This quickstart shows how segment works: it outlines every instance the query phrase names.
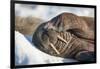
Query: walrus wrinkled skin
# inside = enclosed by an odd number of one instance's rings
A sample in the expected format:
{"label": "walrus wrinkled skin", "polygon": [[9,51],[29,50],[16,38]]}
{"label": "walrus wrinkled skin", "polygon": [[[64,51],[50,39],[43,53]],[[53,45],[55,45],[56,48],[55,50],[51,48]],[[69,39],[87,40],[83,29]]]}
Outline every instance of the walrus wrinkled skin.
{"label": "walrus wrinkled skin", "polygon": [[[40,25],[36,30],[34,34],[33,35],[33,42],[36,46],[38,48],[42,51],[51,55],[57,56],[65,58],[71,58],[75,59],[79,61],[95,61],[94,44],[94,39],[95,41],[94,35],[94,31],[90,29],[85,20],[74,14],[70,13],[63,13],[55,17],[49,21]],[[52,43],[59,53],[58,55],[54,49],[53,51],[53,49],[50,45],[50,43]],[[65,43],[56,36],[59,35],[63,38],[62,39],[66,40],[68,44]],[[70,39],[70,43],[69,41]]]}

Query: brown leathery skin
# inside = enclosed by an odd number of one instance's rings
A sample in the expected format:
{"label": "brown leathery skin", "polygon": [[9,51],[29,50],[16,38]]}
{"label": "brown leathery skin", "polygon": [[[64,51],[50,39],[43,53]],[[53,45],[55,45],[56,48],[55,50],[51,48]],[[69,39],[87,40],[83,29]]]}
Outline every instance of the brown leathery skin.
{"label": "brown leathery skin", "polygon": [[[55,17],[49,21],[40,25],[36,30],[33,36],[33,41],[36,46],[42,51],[51,55],[57,56],[65,58],[71,58],[81,61],[81,57],[82,59],[82,61],[86,61],[87,59],[84,60],[81,56],[83,56],[85,54],[86,57],[91,56],[90,52],[95,53],[94,52],[94,32],[90,29],[85,20],[74,14],[70,13],[63,13]],[[57,35],[59,35],[68,42],[71,36],[71,38],[72,38],[68,45],[65,45],[67,44],[57,38]],[[49,44],[52,43],[55,47],[60,53],[61,54],[57,54]],[[92,59],[93,57],[95,55],[92,55]],[[86,53],[88,53],[89,51],[89,54]]]}

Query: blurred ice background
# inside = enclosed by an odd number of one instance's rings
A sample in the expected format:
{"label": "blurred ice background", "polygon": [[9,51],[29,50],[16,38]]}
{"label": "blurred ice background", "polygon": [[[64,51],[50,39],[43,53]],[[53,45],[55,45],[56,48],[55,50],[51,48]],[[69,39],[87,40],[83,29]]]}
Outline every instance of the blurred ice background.
{"label": "blurred ice background", "polygon": [[[32,36],[28,35],[25,35],[21,33],[18,32],[20,31],[15,31],[15,64],[18,65],[24,65],[37,64],[41,64],[56,63],[65,63],[63,62],[68,63],[77,62],[76,60],[70,59],[65,59],[58,57],[51,56],[47,54],[42,52],[35,47],[32,43]],[[71,7],[65,7],[61,6],[63,7],[51,6],[36,5],[30,4],[32,5],[24,4],[15,4],[15,15],[18,16],[25,17],[29,17],[34,16],[34,17],[42,19],[43,21],[47,21],[49,20],[55,16],[63,12],[68,12],[76,14],[80,16],[83,16],[94,17],[94,9],[92,8],[87,8]]]}
{"label": "blurred ice background", "polygon": [[31,4],[33,5],[29,4],[31,5],[27,4],[15,4],[15,12],[16,16],[25,16],[23,17],[28,16],[32,16],[43,19],[43,20],[48,21],[49,20],[55,16],[59,14],[64,12],[68,12],[73,13],[80,16],[85,16],[94,17],[94,8],[84,8],[80,7],[82,8],[76,7],[71,7],[57,6],[49,6],[39,5],[35,5]]}

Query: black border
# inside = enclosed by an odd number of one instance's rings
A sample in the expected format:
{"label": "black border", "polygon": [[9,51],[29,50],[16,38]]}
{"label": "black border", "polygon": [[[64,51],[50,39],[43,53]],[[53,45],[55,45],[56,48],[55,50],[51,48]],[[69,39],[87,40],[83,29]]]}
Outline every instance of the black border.
{"label": "black border", "polygon": [[21,1],[11,0],[10,3],[11,3],[10,6],[10,19],[11,17],[10,21],[11,21],[10,27],[11,25],[10,30],[11,30],[10,33],[10,38],[11,36],[10,43],[11,45],[10,50],[10,54],[11,52],[10,57],[10,68],[13,68],[11,69],[16,68],[24,68],[37,67],[52,66],[57,66],[66,65],[70,65],[85,64],[90,64],[98,62],[97,61],[97,60],[96,58],[94,62],[81,62],[67,63],[59,63],[49,64],[45,64],[31,65],[15,65],[15,23],[14,25],[15,21],[15,3],[18,4],[16,3],[21,4],[32,4],[43,5],[58,6],[64,6],[75,7],[79,7],[83,8],[81,7],[86,8],[94,8],[95,15],[94,13],[95,19],[94,17],[95,25],[95,59],[96,57],[96,45],[97,47],[96,41],[96,37],[97,39],[96,34],[97,36],[96,31],[96,11],[97,13],[96,9],[97,10],[95,5],[87,5],[73,4],[58,3],[41,2],[27,1]]}

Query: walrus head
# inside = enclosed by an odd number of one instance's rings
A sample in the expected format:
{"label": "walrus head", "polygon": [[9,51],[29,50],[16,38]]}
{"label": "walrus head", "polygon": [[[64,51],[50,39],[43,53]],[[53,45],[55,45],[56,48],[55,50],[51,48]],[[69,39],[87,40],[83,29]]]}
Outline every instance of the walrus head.
{"label": "walrus head", "polygon": [[[33,40],[38,47],[44,47],[40,49],[45,51],[44,52],[48,53],[48,54],[62,57],[66,57],[65,58],[70,56],[76,58],[74,59],[78,59],[80,61],[81,61],[80,59],[82,59],[84,62],[84,58],[83,60],[81,57],[84,55],[88,56],[86,57],[91,56],[90,47],[91,49],[93,48],[94,50],[94,44],[90,45],[92,40],[89,39],[93,37],[88,34],[92,34],[88,32],[91,30],[89,30],[87,25],[85,24],[84,20],[82,20],[78,17],[72,14],[70,15],[68,14],[64,15],[66,14],[61,14],[42,25],[42,24],[40,25],[33,36]],[[69,34],[70,36],[72,38],[69,38]],[[60,34],[61,36],[61,37],[59,36]],[[95,52],[93,51],[92,51],[93,53]],[[87,60],[85,58],[86,62]],[[85,49],[85,53],[84,51]],[[69,17],[66,17],[67,16]],[[65,35],[67,36],[64,36]]]}

